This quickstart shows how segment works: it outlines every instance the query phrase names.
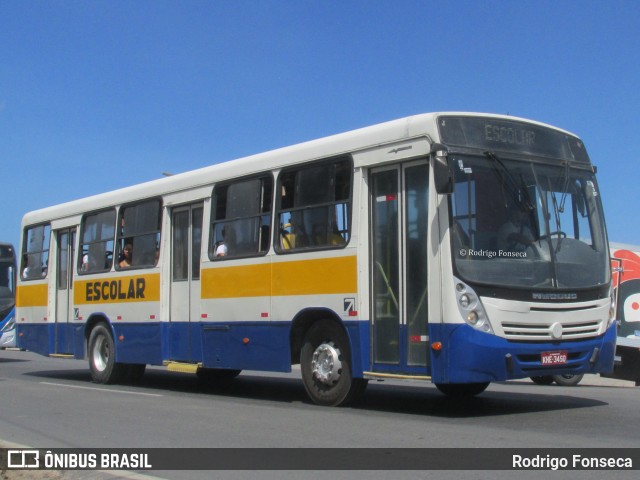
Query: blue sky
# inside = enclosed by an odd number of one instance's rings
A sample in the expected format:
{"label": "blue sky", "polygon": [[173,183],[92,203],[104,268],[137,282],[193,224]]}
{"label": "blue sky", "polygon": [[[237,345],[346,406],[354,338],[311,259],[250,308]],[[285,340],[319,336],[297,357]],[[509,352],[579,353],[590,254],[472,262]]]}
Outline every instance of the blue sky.
{"label": "blue sky", "polygon": [[522,116],[557,125],[582,137],[598,170],[610,240],[640,245],[640,161],[640,1],[602,1],[413,1],[405,0],[337,1],[249,0],[229,1],[61,1],[0,0],[0,157],[3,207],[0,217],[0,240],[18,243],[21,216],[27,211],[161,177],[163,171],[176,173],[267,150],[418,113],[448,110],[492,112]]}

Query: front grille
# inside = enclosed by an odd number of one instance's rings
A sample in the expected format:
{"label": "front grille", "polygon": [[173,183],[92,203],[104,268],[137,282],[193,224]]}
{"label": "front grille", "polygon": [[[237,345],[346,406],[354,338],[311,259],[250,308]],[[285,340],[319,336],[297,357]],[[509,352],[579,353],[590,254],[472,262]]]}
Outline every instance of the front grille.
{"label": "front grille", "polygon": [[[546,341],[552,341],[557,340],[552,337],[551,332],[552,324],[530,323],[522,323],[504,322],[502,326],[506,339],[517,341],[531,340]],[[596,337],[599,331],[600,323],[598,320],[579,323],[570,323],[562,324],[562,340],[567,340],[589,338]]]}

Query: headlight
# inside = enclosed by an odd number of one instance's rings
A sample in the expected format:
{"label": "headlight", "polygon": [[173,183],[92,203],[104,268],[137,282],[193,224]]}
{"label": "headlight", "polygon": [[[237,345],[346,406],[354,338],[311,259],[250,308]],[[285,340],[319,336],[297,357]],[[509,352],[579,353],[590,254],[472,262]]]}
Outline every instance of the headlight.
{"label": "headlight", "polygon": [[492,329],[485,311],[480,301],[478,296],[473,289],[461,281],[454,278],[457,303],[461,315],[467,324],[481,331],[493,333]]}
{"label": "headlight", "polygon": [[15,328],[15,318],[12,316],[2,328],[0,331],[3,333],[4,333],[11,330]]}

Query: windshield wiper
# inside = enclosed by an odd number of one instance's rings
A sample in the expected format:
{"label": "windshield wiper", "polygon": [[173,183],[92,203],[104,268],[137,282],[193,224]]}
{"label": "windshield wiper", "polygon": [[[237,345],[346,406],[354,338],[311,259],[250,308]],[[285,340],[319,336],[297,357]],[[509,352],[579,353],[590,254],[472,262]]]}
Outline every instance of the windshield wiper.
{"label": "windshield wiper", "polygon": [[[562,183],[560,200],[558,203],[554,190],[550,187],[551,195],[553,204],[556,227],[556,231],[558,232],[562,232],[561,217],[560,215],[564,212],[566,200],[569,194],[570,178],[570,165],[567,160],[564,164],[564,168],[562,176],[560,180],[561,185]],[[558,241],[556,245],[555,252],[560,252],[563,238],[560,233],[558,235]]]}
{"label": "windshield wiper", "polygon": [[501,181],[508,189],[516,204],[522,209],[528,212],[532,212],[535,208],[526,187],[522,181],[519,185],[517,180],[509,169],[504,164],[500,158],[493,152],[485,150],[484,155],[495,163],[494,169]]}
{"label": "windshield wiper", "polygon": [[563,214],[566,200],[568,192],[570,181],[570,166],[568,160],[565,163],[565,168],[561,180],[565,180],[564,181],[562,189],[562,194],[559,206],[558,212]]}

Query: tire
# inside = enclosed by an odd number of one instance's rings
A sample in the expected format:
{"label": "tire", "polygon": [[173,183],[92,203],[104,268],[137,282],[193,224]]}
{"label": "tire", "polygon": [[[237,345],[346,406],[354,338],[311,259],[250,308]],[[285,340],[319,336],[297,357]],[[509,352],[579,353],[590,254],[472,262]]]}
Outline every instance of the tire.
{"label": "tire", "polygon": [[489,382],[482,382],[480,383],[453,384],[436,384],[437,389],[442,393],[448,396],[458,398],[473,397],[485,391],[489,384]]}
{"label": "tire", "polygon": [[551,385],[554,381],[554,377],[550,375],[545,375],[547,376],[536,376],[530,377],[532,381],[538,385]]}
{"label": "tire", "polygon": [[578,384],[582,380],[583,376],[582,374],[575,375],[569,374],[563,375],[553,375],[553,379],[558,385],[563,386],[574,386]]}
{"label": "tire", "polygon": [[348,339],[342,327],[336,322],[329,320],[320,320],[311,326],[304,338],[300,359],[302,378],[305,389],[311,400],[318,405],[329,406],[347,405],[362,396],[368,382],[363,379],[354,379],[352,375],[351,356]]}
{"label": "tire", "polygon": [[92,379],[95,383],[106,384],[117,383],[127,374],[127,364],[115,363],[115,346],[113,338],[109,329],[102,323],[95,326],[92,330],[89,338],[88,351],[89,366]]}

